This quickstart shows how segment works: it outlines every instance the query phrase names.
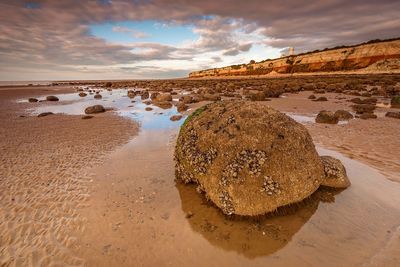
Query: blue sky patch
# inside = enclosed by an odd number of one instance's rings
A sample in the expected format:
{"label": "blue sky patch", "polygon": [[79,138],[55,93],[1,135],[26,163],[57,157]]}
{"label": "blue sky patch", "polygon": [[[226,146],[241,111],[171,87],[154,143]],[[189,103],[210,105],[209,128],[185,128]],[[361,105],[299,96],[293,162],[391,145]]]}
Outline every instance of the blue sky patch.
{"label": "blue sky patch", "polygon": [[135,42],[149,42],[170,45],[178,45],[185,41],[189,41],[198,39],[198,35],[193,32],[193,27],[189,25],[180,25],[172,23],[159,22],[154,20],[147,20],[145,21],[131,21],[97,24],[90,26],[90,32],[95,36],[104,39],[109,42],[114,43],[125,44]]}

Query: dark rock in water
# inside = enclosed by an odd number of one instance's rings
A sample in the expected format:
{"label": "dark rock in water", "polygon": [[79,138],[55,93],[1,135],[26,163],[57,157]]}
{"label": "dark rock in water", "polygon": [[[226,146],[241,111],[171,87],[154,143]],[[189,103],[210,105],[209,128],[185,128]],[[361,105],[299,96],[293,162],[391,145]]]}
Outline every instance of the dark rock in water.
{"label": "dark rock in water", "polygon": [[373,113],[364,113],[360,115],[359,118],[362,119],[376,119],[377,117],[378,116]]}
{"label": "dark rock in water", "polygon": [[48,101],[59,101],[58,97],[54,96],[47,96],[46,99]]}
{"label": "dark rock in water", "polygon": [[324,166],[325,178],[322,182],[321,185],[335,188],[346,188],[350,186],[351,184],[347,176],[347,174],[345,168],[341,162],[337,159],[330,156],[321,156],[321,160],[322,160]]}
{"label": "dark rock in water", "polygon": [[179,121],[182,117],[182,115],[174,115],[170,117],[170,120],[173,121]]}
{"label": "dark rock in water", "polygon": [[136,92],[132,90],[128,90],[127,95],[129,98],[133,98],[136,97]]}
{"label": "dark rock in water", "polygon": [[352,105],[353,110],[356,111],[356,114],[371,113],[376,109],[376,107],[375,105],[367,104],[360,104],[356,105]]}
{"label": "dark rock in water", "polygon": [[316,96],[312,94],[313,95],[311,95],[307,98],[313,100],[316,99]]}
{"label": "dark rock in water", "polygon": [[150,95],[148,91],[143,91],[141,94],[141,99],[143,100],[148,99]]}
{"label": "dark rock in water", "polygon": [[180,131],[175,150],[176,170],[177,179],[187,183],[192,182],[198,184],[198,191],[202,192],[226,214],[249,215],[258,215],[273,211],[279,207],[301,201],[309,196],[318,188],[325,177],[322,161],[316,151],[310,135],[304,126],[282,113],[260,103],[239,101],[220,101],[201,108],[192,113],[185,121]]}
{"label": "dark rock in water", "polygon": [[387,117],[393,118],[400,119],[400,112],[388,112],[384,115]]}
{"label": "dark rock in water", "polygon": [[316,99],[312,101],[320,102],[327,101],[329,100],[325,97],[319,97]]}
{"label": "dark rock in water", "polygon": [[38,99],[34,98],[29,98],[28,101],[32,103],[34,102],[38,102]]}
{"label": "dark rock in water", "polygon": [[153,92],[150,97],[151,100],[155,100],[160,94],[159,92]]}
{"label": "dark rock in water", "polygon": [[334,116],[338,118],[340,121],[343,120],[349,120],[354,118],[354,117],[349,111],[343,110],[337,110],[334,114]]}
{"label": "dark rock in water", "polygon": [[45,113],[41,113],[36,117],[43,117],[55,114],[51,112],[43,112]]}
{"label": "dark rock in water", "polygon": [[87,94],[83,92],[80,92],[79,95],[80,97],[84,97],[88,95]]}
{"label": "dark rock in water", "polygon": [[88,115],[84,115],[86,116],[82,116],[81,119],[90,119],[94,117],[95,116]]}
{"label": "dark rock in water", "polygon": [[317,116],[315,121],[318,123],[336,124],[338,123],[339,119],[334,113],[330,111],[327,111],[323,110],[325,111],[320,111],[318,115]]}
{"label": "dark rock in water", "polygon": [[394,108],[400,108],[400,96],[394,96],[393,98],[392,96],[391,103],[391,107]]}
{"label": "dark rock in water", "polygon": [[158,96],[154,99],[153,100],[153,101],[158,102],[167,102],[172,101],[172,95],[169,93],[164,93],[166,94],[162,94],[156,95]]}
{"label": "dark rock in water", "polygon": [[145,110],[148,111],[152,111],[154,109],[150,107],[146,107]]}
{"label": "dark rock in water", "polygon": [[97,99],[101,99],[102,97],[102,95],[98,94],[94,95],[94,98]]}
{"label": "dark rock in water", "polygon": [[164,109],[168,109],[172,107],[172,103],[170,102],[154,102],[153,104],[158,107]]}
{"label": "dark rock in water", "polygon": [[85,110],[85,112],[86,114],[90,114],[101,113],[106,111],[104,107],[101,105],[96,105],[88,107]]}
{"label": "dark rock in water", "polygon": [[183,112],[187,110],[188,108],[188,106],[184,103],[180,102],[176,105],[177,107],[177,111],[179,112]]}

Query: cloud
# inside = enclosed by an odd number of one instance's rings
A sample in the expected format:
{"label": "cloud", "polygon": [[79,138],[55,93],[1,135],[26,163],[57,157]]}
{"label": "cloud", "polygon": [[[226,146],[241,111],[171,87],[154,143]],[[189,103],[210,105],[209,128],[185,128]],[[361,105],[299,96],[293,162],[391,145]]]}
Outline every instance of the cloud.
{"label": "cloud", "polygon": [[146,38],[152,36],[149,34],[135,29],[131,29],[126,27],[116,26],[114,26],[112,29],[112,31],[122,33],[126,33],[131,35],[132,37],[140,39],[142,38]]}
{"label": "cloud", "polygon": [[[209,55],[209,62],[236,60],[239,54],[243,57],[255,45],[271,46],[281,49],[291,46],[298,52],[361,42],[378,38],[383,39],[399,36],[400,17],[397,12],[400,8],[400,0],[354,0],[350,1],[340,0],[319,1],[315,0],[290,0],[284,1],[272,0],[267,3],[263,0],[244,1],[228,0],[204,0],[200,1],[182,0],[122,0],[102,1],[92,0],[86,1],[68,0],[64,1],[42,0],[31,1],[15,0],[0,2],[0,79],[8,79],[18,71],[36,73],[41,68],[45,74],[63,72],[71,74],[75,70],[88,66],[88,70],[101,67],[107,69],[122,64],[137,64],[155,62],[169,66],[168,61],[186,60],[188,70],[200,67],[206,63],[194,60],[202,55]],[[130,20],[140,21],[147,20],[156,20],[163,24],[172,22],[191,26],[199,38],[183,45],[177,46],[152,43],[113,44],[90,34],[89,25]],[[146,33],[129,28],[115,27],[115,31],[129,34],[138,39],[146,38]],[[115,72],[123,70],[114,67]]]}
{"label": "cloud", "polygon": [[252,44],[250,43],[246,44],[243,44],[238,46],[238,47],[230,49],[223,53],[223,55],[228,56],[235,56],[239,54],[241,53],[239,52],[246,52],[250,50],[252,46]]}

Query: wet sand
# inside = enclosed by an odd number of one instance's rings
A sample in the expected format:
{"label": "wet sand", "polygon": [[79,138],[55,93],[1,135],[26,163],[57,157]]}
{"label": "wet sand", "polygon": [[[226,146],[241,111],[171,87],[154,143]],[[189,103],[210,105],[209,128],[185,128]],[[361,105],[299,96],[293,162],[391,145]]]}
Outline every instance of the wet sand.
{"label": "wet sand", "polygon": [[[195,191],[194,187],[174,182],[173,150],[181,121],[172,123],[168,118],[177,111],[156,109],[147,113],[143,112],[144,106],[138,99],[128,108],[131,99],[121,98],[123,92],[106,95],[102,101],[118,108],[117,112],[101,114],[90,120],[80,120],[81,109],[89,103],[67,98],[61,103],[37,103],[37,107],[32,111],[32,104],[14,102],[32,95],[32,91],[2,92],[1,117],[1,148],[8,153],[2,155],[1,182],[0,263],[6,266],[45,265],[98,266],[342,266],[395,266],[400,260],[400,220],[400,184],[387,179],[395,180],[399,170],[397,150],[379,149],[380,145],[398,146],[400,141],[394,137],[398,131],[392,119],[382,118],[369,121],[354,120],[342,125],[318,125],[310,122],[315,114],[322,109],[350,108],[346,101],[312,102],[306,98],[309,93],[294,94],[265,103],[285,112],[300,116],[318,144],[320,155],[331,155],[341,159],[347,169],[352,186],[345,191],[319,190],[300,206],[282,210],[274,216],[245,220],[227,218]],[[30,112],[64,110],[76,115],[57,115],[41,118],[31,117],[19,118],[28,108]],[[341,152],[340,146],[352,145],[351,150],[342,154],[322,147],[330,147]],[[358,130],[363,132],[353,141],[346,133]],[[378,164],[377,159],[388,156],[394,160]],[[383,135],[373,131],[370,124],[386,131]],[[72,89],[64,88],[58,93],[69,93]],[[204,102],[192,105],[188,113]],[[371,148],[376,152],[376,158],[370,156]],[[44,91],[33,95],[50,94]],[[140,123],[140,131],[135,121]]]}
{"label": "wet sand", "polygon": [[82,120],[80,116],[54,115],[40,118],[26,114],[25,109],[35,106],[44,105],[46,103],[16,103],[17,98],[71,92],[71,88],[42,88],[28,89],[22,88],[10,90],[0,90],[1,99],[0,110],[0,165],[0,266],[19,266],[80,265],[84,262],[71,252],[70,248],[77,240],[76,236],[71,235],[71,230],[85,230],[84,217],[78,213],[79,209],[85,206],[90,195],[91,168],[100,164],[108,153],[126,142],[137,133],[138,125],[132,121],[108,114],[103,114],[89,120]]}

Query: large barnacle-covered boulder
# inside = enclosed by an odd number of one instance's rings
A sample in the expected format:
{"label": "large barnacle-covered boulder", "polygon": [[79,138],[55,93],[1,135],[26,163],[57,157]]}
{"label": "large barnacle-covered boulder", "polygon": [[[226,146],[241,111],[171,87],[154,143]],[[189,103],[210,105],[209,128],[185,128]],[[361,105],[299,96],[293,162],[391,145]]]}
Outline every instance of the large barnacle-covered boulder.
{"label": "large barnacle-covered boulder", "polygon": [[282,113],[260,103],[240,101],[225,101],[209,104],[199,109],[187,118],[181,129],[175,149],[176,173],[177,179],[187,183],[192,182],[197,183],[200,191],[226,214],[233,214],[250,216],[264,214],[275,210],[279,207],[301,201],[317,190],[321,183],[325,179],[324,166],[315,148],[310,135],[304,126]]}

